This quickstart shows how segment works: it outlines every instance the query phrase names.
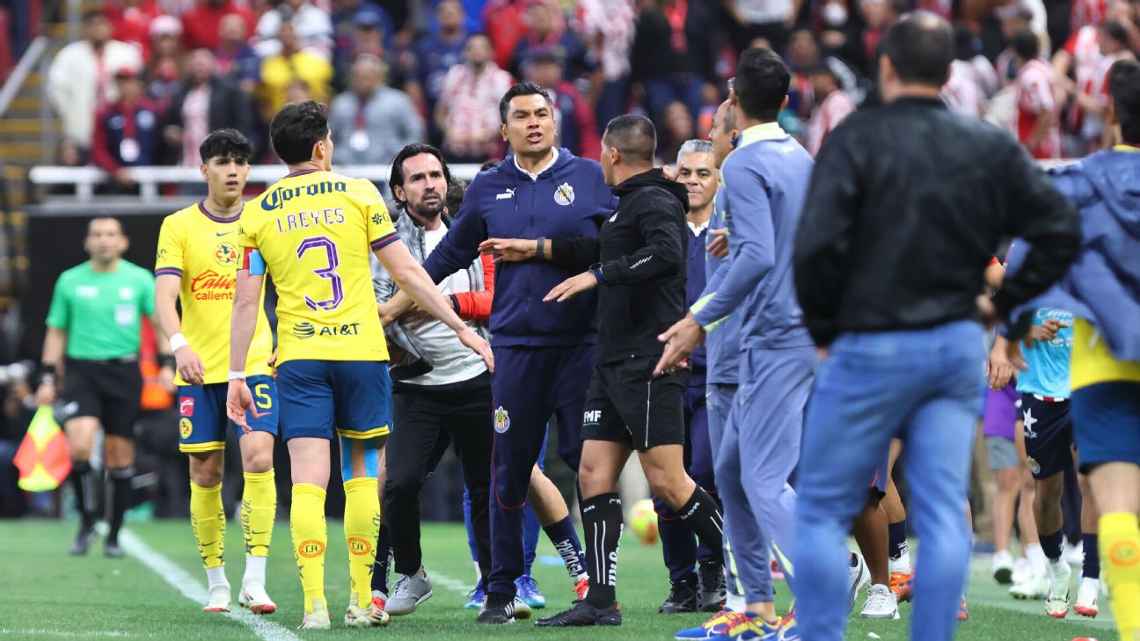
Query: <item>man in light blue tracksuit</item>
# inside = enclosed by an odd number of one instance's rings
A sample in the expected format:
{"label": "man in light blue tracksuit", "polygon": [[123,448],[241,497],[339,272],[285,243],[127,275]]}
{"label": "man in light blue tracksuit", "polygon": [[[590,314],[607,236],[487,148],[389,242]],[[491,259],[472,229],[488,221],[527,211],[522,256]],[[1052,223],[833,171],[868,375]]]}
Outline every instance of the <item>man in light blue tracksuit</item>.
{"label": "man in light blue tracksuit", "polygon": [[795,296],[791,272],[792,242],[813,165],[810,155],[775,123],[789,84],[789,74],[781,58],[770,50],[757,48],[744,52],[738,65],[732,104],[742,133],[738,148],[724,161],[722,194],[731,246],[729,267],[722,281],[710,283],[694,310],[661,337],[668,344],[659,369],[664,371],[686,356],[706,333],[731,314],[739,316],[741,356],[739,382],[715,461],[716,478],[730,523],[729,541],[756,545],[742,535],[739,526],[751,515],[759,530],[768,535],[790,582],[794,578],[790,553],[795,495],[787,481],[798,460],[803,417],[816,357]]}

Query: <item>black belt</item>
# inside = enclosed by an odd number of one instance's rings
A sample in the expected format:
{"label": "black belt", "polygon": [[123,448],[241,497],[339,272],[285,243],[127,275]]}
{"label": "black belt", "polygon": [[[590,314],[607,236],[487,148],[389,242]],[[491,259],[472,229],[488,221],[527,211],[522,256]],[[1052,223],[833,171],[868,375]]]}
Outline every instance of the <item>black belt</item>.
{"label": "black belt", "polygon": [[134,355],[109,359],[81,359],[68,357],[68,360],[78,363],[96,365],[112,365],[133,364],[138,362],[138,357]]}

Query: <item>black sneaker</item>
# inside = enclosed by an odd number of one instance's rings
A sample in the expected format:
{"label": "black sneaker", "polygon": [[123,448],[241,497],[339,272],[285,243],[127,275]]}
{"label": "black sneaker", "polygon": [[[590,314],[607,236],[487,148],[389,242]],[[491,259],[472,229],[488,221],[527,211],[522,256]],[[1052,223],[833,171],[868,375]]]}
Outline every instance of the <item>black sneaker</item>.
{"label": "black sneaker", "polygon": [[722,565],[718,563],[703,563],[700,565],[699,582],[700,586],[699,590],[698,605],[699,609],[704,612],[718,612],[722,610],[726,600],[726,585]]}
{"label": "black sneaker", "polygon": [[104,554],[106,558],[122,558],[126,556],[126,554],[117,541],[105,541]]}
{"label": "black sneaker", "polygon": [[572,608],[548,618],[536,620],[535,626],[544,627],[574,627],[599,625],[610,626],[621,626],[622,618],[619,605],[615,603],[607,608],[599,609],[582,600],[575,602]]}
{"label": "black sneaker", "polygon": [[87,526],[81,528],[68,553],[74,556],[82,556],[86,555],[91,544],[92,539],[94,535],[94,531],[93,527]]}
{"label": "black sneaker", "polygon": [[518,619],[525,619],[530,618],[531,614],[529,607],[519,599],[513,598],[506,602],[498,595],[488,595],[485,607],[481,611],[476,619],[477,623],[492,625],[500,625],[513,623]]}
{"label": "black sneaker", "polygon": [[665,614],[689,613],[698,611],[698,591],[694,580],[681,580],[671,584],[671,589],[666,599],[659,608],[658,612]]}

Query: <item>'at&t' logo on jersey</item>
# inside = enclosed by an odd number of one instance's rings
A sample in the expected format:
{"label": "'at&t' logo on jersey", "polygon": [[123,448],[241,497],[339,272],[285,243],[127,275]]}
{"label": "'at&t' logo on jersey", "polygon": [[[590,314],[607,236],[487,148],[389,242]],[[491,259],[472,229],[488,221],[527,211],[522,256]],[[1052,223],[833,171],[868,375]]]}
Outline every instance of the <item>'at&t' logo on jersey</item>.
{"label": "'at&t' logo on jersey", "polygon": [[[191,280],[190,289],[193,299],[199,301],[232,300],[236,278],[232,276],[227,276],[213,270],[208,270],[198,274]],[[236,261],[236,254],[234,260]]]}

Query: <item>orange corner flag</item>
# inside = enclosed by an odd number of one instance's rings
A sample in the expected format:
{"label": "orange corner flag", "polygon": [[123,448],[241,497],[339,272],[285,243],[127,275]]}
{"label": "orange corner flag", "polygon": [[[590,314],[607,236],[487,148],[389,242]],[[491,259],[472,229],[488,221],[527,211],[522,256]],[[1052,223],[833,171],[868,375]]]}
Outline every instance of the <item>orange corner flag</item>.
{"label": "orange corner flag", "polygon": [[55,420],[51,406],[41,406],[36,412],[29,425],[26,435],[16,453],[14,463],[20,473],[18,484],[23,491],[38,492],[55,490],[67,477],[71,469],[70,453],[66,437]]}

